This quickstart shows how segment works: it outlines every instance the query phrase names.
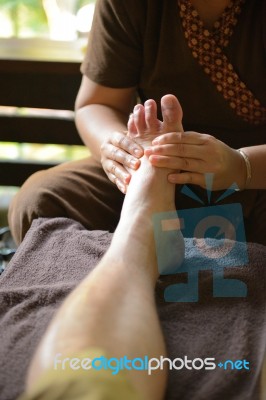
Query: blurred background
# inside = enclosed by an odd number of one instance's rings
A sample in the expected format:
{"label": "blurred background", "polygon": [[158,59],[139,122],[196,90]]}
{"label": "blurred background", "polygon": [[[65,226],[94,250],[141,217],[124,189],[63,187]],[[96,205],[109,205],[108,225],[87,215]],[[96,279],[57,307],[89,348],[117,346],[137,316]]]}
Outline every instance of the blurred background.
{"label": "blurred background", "polygon": [[74,40],[83,34],[89,32],[92,20],[95,0],[5,0],[0,0],[0,38],[37,38],[47,38],[53,40],[61,40],[63,41]]}
{"label": "blurred background", "polygon": [[[33,58],[47,60],[63,60],[81,62],[85,50],[94,12],[95,0],[0,0],[0,58],[23,59]],[[82,146],[46,145],[23,143],[1,142],[1,128],[0,131],[0,159],[7,160],[32,160],[60,162],[82,158],[88,156],[88,150]],[[10,201],[18,189],[17,187],[0,187],[0,227],[7,224],[6,212]],[[11,107],[3,109],[0,105],[0,112],[14,112],[27,113],[26,109],[15,110]]]}

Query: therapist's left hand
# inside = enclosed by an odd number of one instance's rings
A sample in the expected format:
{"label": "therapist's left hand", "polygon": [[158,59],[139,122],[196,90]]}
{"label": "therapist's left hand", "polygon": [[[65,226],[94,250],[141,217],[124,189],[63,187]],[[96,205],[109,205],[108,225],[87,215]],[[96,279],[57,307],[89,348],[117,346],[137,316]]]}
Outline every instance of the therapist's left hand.
{"label": "therapist's left hand", "polygon": [[145,154],[149,157],[151,164],[157,167],[168,168],[176,170],[178,172],[169,174],[168,178],[169,182],[177,184],[194,184],[206,188],[205,173],[214,173],[213,190],[225,190],[235,182],[240,189],[244,188],[246,179],[245,163],[241,155],[237,150],[233,149],[213,136],[196,132],[170,132],[162,135],[153,140],[151,147],[145,150]]}

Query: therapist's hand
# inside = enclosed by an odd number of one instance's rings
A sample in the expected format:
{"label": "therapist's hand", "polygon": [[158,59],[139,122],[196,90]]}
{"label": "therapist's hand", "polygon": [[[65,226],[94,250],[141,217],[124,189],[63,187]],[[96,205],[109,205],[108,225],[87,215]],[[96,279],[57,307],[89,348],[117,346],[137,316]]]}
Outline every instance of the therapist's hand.
{"label": "therapist's hand", "polygon": [[131,175],[127,168],[135,170],[139,168],[140,164],[139,158],[143,156],[144,152],[141,146],[132,139],[122,132],[114,132],[112,136],[108,140],[104,141],[101,147],[101,160],[102,166],[110,181],[114,183],[122,193],[126,193],[127,187],[131,179]]}
{"label": "therapist's hand", "polygon": [[231,148],[213,136],[196,132],[172,132],[160,136],[153,141],[153,146],[146,150],[145,153],[149,158],[150,162],[157,167],[169,168],[182,171],[169,174],[168,179],[170,182],[178,184],[194,184],[206,188],[205,173],[214,173],[213,190],[225,190],[235,182],[240,189],[244,188],[246,179],[246,172],[244,160],[237,150]]}

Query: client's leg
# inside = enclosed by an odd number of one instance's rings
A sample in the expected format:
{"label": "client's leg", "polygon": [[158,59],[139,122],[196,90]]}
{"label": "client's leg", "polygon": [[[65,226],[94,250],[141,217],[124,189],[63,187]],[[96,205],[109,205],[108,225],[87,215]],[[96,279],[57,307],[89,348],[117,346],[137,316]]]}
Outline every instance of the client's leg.
{"label": "client's leg", "polygon": [[[110,356],[119,358],[125,356],[129,358],[142,357],[158,357],[165,354],[165,346],[155,306],[154,293],[154,288],[158,273],[154,245],[153,230],[151,216],[156,212],[174,210],[174,186],[167,181],[166,177],[169,171],[152,167],[145,155],[141,161],[141,167],[133,174],[124,203],[120,220],[109,249],[95,270],[69,295],[50,325],[38,349],[31,366],[28,383],[30,387],[44,370],[52,366],[55,355],[61,353],[62,357],[77,353],[91,346],[96,346],[104,349]],[[139,393],[150,399],[154,400],[163,398],[166,381],[166,373],[162,370],[149,376],[146,371],[129,370],[128,375],[129,379]],[[149,145],[154,135],[146,136],[143,132],[149,127],[142,110],[135,115],[136,130],[135,134],[142,145]],[[155,120],[156,116],[151,114],[151,120]]]}

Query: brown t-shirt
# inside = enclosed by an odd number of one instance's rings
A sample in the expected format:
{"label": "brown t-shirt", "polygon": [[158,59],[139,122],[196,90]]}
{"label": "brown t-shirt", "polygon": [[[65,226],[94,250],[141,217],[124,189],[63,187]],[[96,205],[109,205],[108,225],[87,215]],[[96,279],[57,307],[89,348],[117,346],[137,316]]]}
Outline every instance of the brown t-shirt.
{"label": "brown t-shirt", "polygon": [[[246,146],[266,143],[266,127],[252,125],[237,116],[198,63],[193,57],[186,41],[182,27],[177,0],[97,0],[93,27],[90,36],[87,54],[81,68],[83,74],[101,85],[116,88],[123,88],[136,86],[142,101],[151,98],[155,99],[159,105],[161,96],[170,93],[176,95],[180,101],[184,112],[184,118],[183,122],[185,130],[192,130],[212,134],[229,145],[236,148]],[[266,106],[266,54],[263,38],[265,20],[263,16],[265,9],[265,0],[246,0],[228,45],[224,51],[241,79],[252,92],[262,105]]]}

